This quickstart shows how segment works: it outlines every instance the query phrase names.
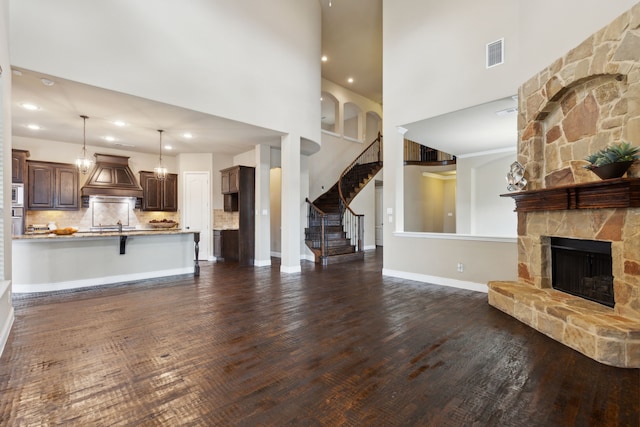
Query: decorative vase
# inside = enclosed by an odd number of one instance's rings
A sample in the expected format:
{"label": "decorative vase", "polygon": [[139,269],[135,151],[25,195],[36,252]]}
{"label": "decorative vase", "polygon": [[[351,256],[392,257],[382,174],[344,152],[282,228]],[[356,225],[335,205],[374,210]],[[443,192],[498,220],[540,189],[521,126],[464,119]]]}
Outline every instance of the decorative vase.
{"label": "decorative vase", "polygon": [[590,170],[602,179],[606,179],[619,178],[623,176],[634,162],[635,161],[626,161],[624,162],[619,162],[607,164],[591,169]]}

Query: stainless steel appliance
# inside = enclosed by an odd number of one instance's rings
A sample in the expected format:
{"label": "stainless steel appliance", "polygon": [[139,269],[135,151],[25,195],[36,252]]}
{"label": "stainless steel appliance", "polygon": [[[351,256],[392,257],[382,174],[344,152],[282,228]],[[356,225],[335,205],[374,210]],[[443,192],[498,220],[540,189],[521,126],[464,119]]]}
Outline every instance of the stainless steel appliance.
{"label": "stainless steel appliance", "polygon": [[12,204],[11,208],[12,216],[12,235],[20,235],[24,234],[25,229],[24,222],[24,185],[20,184],[12,183]]}
{"label": "stainless steel appliance", "polygon": [[24,184],[16,183],[12,183],[12,206],[24,207]]}

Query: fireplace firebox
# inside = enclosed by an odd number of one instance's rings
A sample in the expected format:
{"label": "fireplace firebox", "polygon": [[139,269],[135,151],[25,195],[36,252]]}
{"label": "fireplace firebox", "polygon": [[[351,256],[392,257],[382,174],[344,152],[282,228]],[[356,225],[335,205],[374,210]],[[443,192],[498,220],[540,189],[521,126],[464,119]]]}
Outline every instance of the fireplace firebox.
{"label": "fireplace firebox", "polygon": [[552,258],[552,288],[590,300],[614,308],[614,300],[612,266],[611,242],[554,237],[551,237],[550,242]]}

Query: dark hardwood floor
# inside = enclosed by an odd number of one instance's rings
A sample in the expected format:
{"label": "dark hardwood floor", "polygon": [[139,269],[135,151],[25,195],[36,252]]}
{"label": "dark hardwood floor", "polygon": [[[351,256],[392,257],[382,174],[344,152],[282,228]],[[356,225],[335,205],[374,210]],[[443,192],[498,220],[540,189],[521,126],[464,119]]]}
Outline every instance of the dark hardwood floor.
{"label": "dark hardwood floor", "polygon": [[5,426],[237,426],[640,426],[640,372],[604,366],[554,341],[487,305],[487,295],[381,276],[381,253],[368,252],[364,261],[324,267],[304,262],[302,274],[279,274],[279,266],[255,268],[228,264],[201,263],[201,277],[182,276],[166,280],[15,299],[16,320],[0,362],[0,425]]}

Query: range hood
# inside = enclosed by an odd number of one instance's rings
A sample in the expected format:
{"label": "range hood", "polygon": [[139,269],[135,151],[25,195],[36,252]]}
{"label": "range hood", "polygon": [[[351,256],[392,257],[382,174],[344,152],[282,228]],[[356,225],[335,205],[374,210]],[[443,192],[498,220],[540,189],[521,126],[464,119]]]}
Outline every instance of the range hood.
{"label": "range hood", "polygon": [[128,164],[129,157],[96,153],[94,155],[96,159],[94,167],[81,191],[82,197],[91,196],[106,196],[142,198],[143,191]]}

